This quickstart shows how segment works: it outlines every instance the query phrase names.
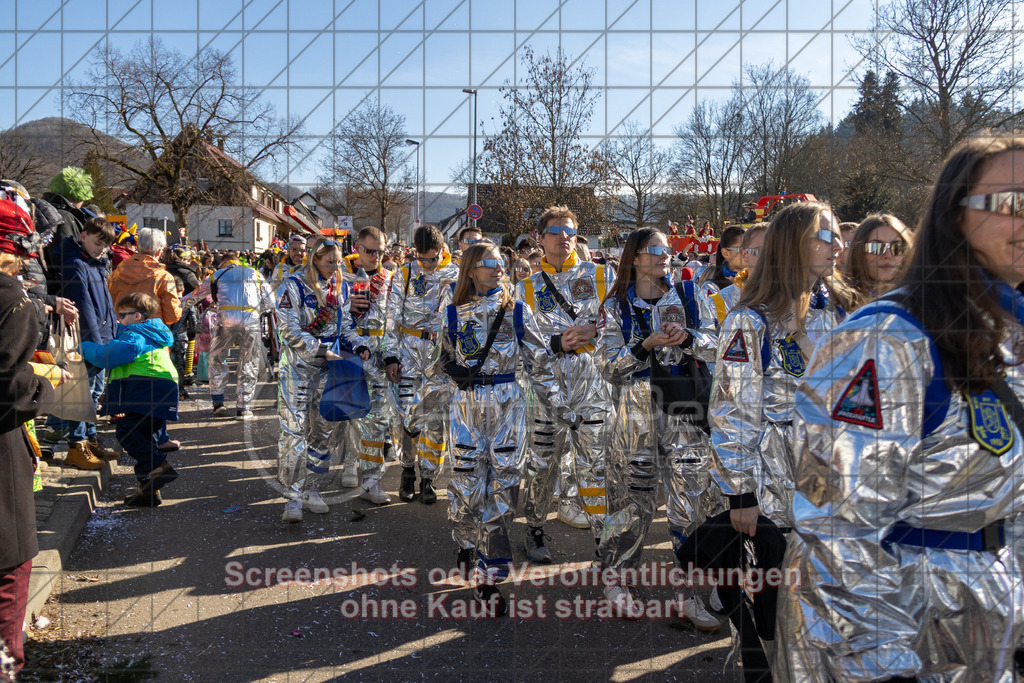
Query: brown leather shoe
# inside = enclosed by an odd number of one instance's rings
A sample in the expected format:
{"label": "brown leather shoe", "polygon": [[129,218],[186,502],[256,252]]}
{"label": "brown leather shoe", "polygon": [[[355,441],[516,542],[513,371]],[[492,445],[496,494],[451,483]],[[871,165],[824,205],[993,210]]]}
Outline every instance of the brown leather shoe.
{"label": "brown leather shoe", "polygon": [[97,470],[104,467],[104,461],[97,458],[91,452],[87,441],[81,441],[70,445],[69,449],[64,459],[64,465],[84,470]]}
{"label": "brown leather shoe", "polygon": [[104,448],[96,437],[88,439],[88,447],[93,456],[94,456],[98,459],[108,461],[117,461],[119,457],[118,453],[112,450]]}

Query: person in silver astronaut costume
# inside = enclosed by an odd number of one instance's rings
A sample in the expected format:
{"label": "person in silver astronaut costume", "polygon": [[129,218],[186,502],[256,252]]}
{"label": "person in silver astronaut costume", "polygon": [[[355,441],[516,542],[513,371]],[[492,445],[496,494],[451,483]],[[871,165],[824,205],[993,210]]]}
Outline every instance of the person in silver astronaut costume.
{"label": "person in silver astronaut costume", "polygon": [[289,237],[287,249],[279,263],[275,266],[271,280],[271,286],[276,293],[285,278],[293,274],[300,274],[305,264],[306,244],[307,240],[303,235],[294,234]]}
{"label": "person in silver astronaut costume", "polygon": [[386,347],[389,352],[385,362],[388,379],[397,386],[396,408],[405,433],[394,434],[394,448],[401,443],[400,458],[403,469],[399,491],[400,499],[406,502],[413,500],[415,489],[415,468],[418,461],[421,476],[420,501],[429,505],[437,500],[432,482],[440,467],[444,453],[443,430],[436,408],[429,399],[431,386],[423,380],[430,363],[439,322],[438,314],[442,289],[457,279],[457,268],[444,248],[443,236],[434,225],[417,227],[413,240],[417,256],[415,262],[400,268],[393,278],[387,305]]}
{"label": "person in silver astronaut costume", "polygon": [[[652,355],[663,366],[678,365],[686,353],[702,359],[715,356],[717,338],[713,331],[702,331],[693,283],[681,283],[683,299],[669,277],[671,249],[664,234],[652,227],[633,231],[624,247],[616,280],[604,304],[605,324],[600,350],[603,369],[609,382],[620,391],[611,443],[606,453],[606,477],[623,482],[622,500],[615,500],[609,491],[609,509],[597,555],[606,569],[636,568],[656,509],[659,479],[665,488],[668,522],[673,544],[678,547],[716,508],[721,501],[710,474],[711,444],[707,434],[686,416],[666,414],[652,402],[650,375]],[[619,616],[636,619],[643,615],[643,604],[635,601],[622,577],[607,584],[604,593]],[[687,589],[679,599],[684,613],[700,630],[715,631],[722,624],[707,612],[698,596]]]}
{"label": "person in silver astronaut costume", "polygon": [[[835,302],[845,294],[840,281],[833,279],[835,257],[843,249],[835,218],[828,207],[815,201],[790,205],[778,213],[768,228],[759,261],[745,283],[738,306],[728,314],[720,330],[714,381],[709,409],[714,458],[713,473],[728,504],[731,525],[739,534],[755,535],[758,515],[762,514],[787,534],[793,526],[791,505],[794,485],[791,424],[794,408],[794,393],[802,378],[816,341],[835,326],[842,312]],[[827,281],[837,296],[830,299],[823,295],[822,281]],[[724,589],[734,593],[739,587],[725,585]],[[738,604],[738,595],[728,602]]]}
{"label": "person in silver astronaut costume", "polygon": [[[600,306],[615,277],[607,266],[580,261],[575,252],[577,218],[566,206],[548,207],[536,223],[544,255],[541,271],[522,281],[517,288],[517,298],[530,306],[551,352],[545,362],[571,413],[571,425],[564,424],[538,405],[535,410],[530,455],[527,459],[524,512],[528,526],[525,548],[529,561],[548,564],[553,560],[545,543],[543,524],[552,506],[555,480],[560,470],[560,458],[568,448],[572,454],[576,484],[596,544],[600,538],[607,509],[604,455],[614,410],[610,389],[601,372],[594,354],[598,341]],[[573,482],[564,482],[563,490],[571,490]],[[558,303],[559,295],[568,306]]]}
{"label": "person in silver astronaut costume", "polygon": [[358,453],[357,485],[361,487],[361,497],[375,504],[382,505],[392,502],[390,496],[380,488],[380,482],[384,474],[386,456],[391,446],[391,427],[394,420],[394,408],[390,385],[385,374],[385,344],[386,306],[394,273],[380,266],[381,258],[387,247],[387,237],[377,227],[367,226],[360,230],[355,241],[357,253],[344,259],[342,270],[344,281],[351,284],[361,268],[370,279],[365,293],[353,292],[349,299],[350,312],[355,323],[360,345],[370,348],[373,362],[364,365],[371,399],[371,412],[351,425],[354,453]]}
{"label": "person in silver astronaut costume", "polygon": [[[443,375],[456,383],[450,407],[452,479],[449,488],[452,535],[459,548],[457,564],[465,575],[476,551],[476,598],[485,603],[492,616],[505,614],[505,601],[495,584],[505,579],[513,560],[510,531],[515,516],[523,461],[528,443],[525,393],[517,381],[516,372],[520,362],[539,400],[564,419],[564,412],[551,401],[560,401],[550,366],[542,361],[548,354],[533,315],[525,303],[514,301],[510,285],[504,279],[504,264],[497,246],[485,242],[472,245],[462,255],[462,266],[451,304],[442,311],[436,359],[430,369],[430,376]],[[490,350],[486,343],[500,315]]]}
{"label": "person in silver astronaut costume", "polygon": [[723,288],[718,292],[710,293],[707,299],[714,311],[717,329],[731,310],[736,307],[744,284],[751,271],[758,261],[760,250],[763,245],[768,223],[762,223],[754,224],[744,232],[740,247],[742,268],[733,278],[733,283]]}
{"label": "person in silver astronaut costume", "polygon": [[242,265],[237,261],[238,253],[233,251],[228,253],[220,268],[211,276],[210,293],[218,308],[217,320],[208,357],[210,388],[214,415],[219,416],[225,414],[224,391],[229,373],[227,358],[231,346],[237,342],[239,346],[237,397],[237,417],[244,420],[253,418],[251,407],[255,394],[262,352],[262,332],[260,316],[273,308],[274,298],[269,286],[256,270]]}
{"label": "person in silver astronaut costume", "polygon": [[780,595],[779,632],[789,635],[775,650],[780,681],[1020,681],[1014,673],[1014,649],[1019,648],[1024,624],[1020,521],[1024,503],[1024,435],[1010,408],[1024,399],[1024,299],[1012,289],[1024,280],[1024,251],[1020,245],[1024,200],[1024,138],[997,137],[968,140],[950,154],[933,190],[903,276],[896,290],[863,307],[819,343],[797,395],[795,430],[796,465],[795,530],[784,564],[798,576]]}
{"label": "person in silver astronaut costume", "polygon": [[330,444],[337,423],[328,422],[321,417],[318,406],[328,377],[325,361],[337,358],[330,349],[340,335],[344,345],[361,355],[364,361],[369,359],[370,350],[360,343],[346,306],[347,288],[340,276],[341,245],[333,240],[320,238],[314,241],[303,273],[287,277],[277,292],[278,332],[282,350],[280,370],[279,413],[281,432],[278,445],[278,479],[285,488],[286,504],[281,520],[288,522],[301,522],[303,507],[318,515],[330,511],[317,490],[318,479],[327,472],[331,455]]}

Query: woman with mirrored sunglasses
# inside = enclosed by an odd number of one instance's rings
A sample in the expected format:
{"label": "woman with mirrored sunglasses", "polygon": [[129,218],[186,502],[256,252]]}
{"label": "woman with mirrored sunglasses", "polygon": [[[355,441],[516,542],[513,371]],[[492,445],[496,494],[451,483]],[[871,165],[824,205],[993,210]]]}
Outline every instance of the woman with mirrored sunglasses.
{"label": "woman with mirrored sunglasses", "polygon": [[798,489],[794,503],[796,533],[786,558],[796,584],[780,598],[779,630],[793,635],[777,654],[787,680],[816,681],[1015,681],[1014,662],[1024,629],[1022,562],[1024,530],[1024,436],[1016,408],[1024,397],[1024,299],[1014,289],[1024,281],[1024,222],[1011,203],[992,198],[1024,190],[1024,137],[999,136],[970,139],[951,152],[937,178],[903,273],[892,292],[863,307],[819,343],[797,395],[795,461]]}
{"label": "woman with mirrored sunglasses", "polygon": [[[792,203],[777,213],[769,225],[757,261],[742,290],[738,304],[721,323],[710,409],[711,435],[716,461],[712,471],[727,501],[732,529],[742,536],[755,536],[760,517],[764,517],[785,533],[793,527],[792,499],[795,481],[792,463],[794,394],[802,379],[816,342],[837,324],[837,310],[828,300],[815,297],[816,288],[823,282],[832,283],[835,261],[842,248],[838,224],[829,206],[816,202]],[[726,611],[741,603],[739,587],[733,583],[717,588]],[[746,661],[748,671],[755,664]]]}
{"label": "woman with mirrored sunglasses", "polygon": [[[685,415],[667,415],[654,401],[650,377],[653,358],[663,367],[679,366],[686,354],[713,357],[717,341],[713,333],[702,332],[693,282],[681,282],[682,298],[669,273],[672,251],[664,234],[651,227],[632,232],[624,247],[617,278],[603,305],[605,328],[600,347],[602,370],[619,397],[612,436],[605,463],[610,515],[606,517],[597,555],[606,569],[637,569],[647,534],[655,514],[659,482],[664,487],[669,529],[673,544],[678,547],[705,519],[706,514],[719,504],[718,492],[710,476],[711,446],[707,435]],[[609,580],[604,592],[619,617],[637,618],[643,615],[643,604],[635,600],[622,576]],[[681,591],[680,608],[698,629],[716,631],[721,623],[709,614],[698,596],[688,588]]]}
{"label": "woman with mirrored sunglasses", "polygon": [[887,292],[899,276],[905,255],[912,244],[913,234],[898,218],[890,214],[872,214],[865,218],[854,231],[842,270],[844,280],[849,287],[853,297],[851,306],[855,309]]}
{"label": "woman with mirrored sunglasses", "polygon": [[514,263],[512,267],[511,280],[512,285],[514,286],[531,275],[532,273],[532,269],[529,261],[524,258],[519,258]]}
{"label": "woman with mirrored sunglasses", "polygon": [[428,374],[431,382],[442,378],[455,384],[449,406],[452,479],[449,488],[449,515],[453,539],[458,547],[457,565],[464,574],[475,565],[476,597],[493,617],[506,613],[505,601],[496,584],[507,577],[513,556],[510,537],[529,438],[526,423],[526,395],[515,376],[521,363],[540,401],[547,407],[559,400],[551,368],[537,362],[548,355],[530,307],[514,299],[512,289],[504,275],[504,261],[496,245],[483,241],[466,248],[450,305],[442,309],[436,347]]}

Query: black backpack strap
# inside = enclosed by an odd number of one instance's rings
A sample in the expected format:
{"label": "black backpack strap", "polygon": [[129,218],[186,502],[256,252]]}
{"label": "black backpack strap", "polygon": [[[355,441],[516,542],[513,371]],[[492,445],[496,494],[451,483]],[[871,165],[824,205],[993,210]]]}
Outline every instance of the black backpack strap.
{"label": "black backpack strap", "polygon": [[484,346],[476,356],[477,361],[471,370],[475,372],[482,367],[493,344],[502,322],[505,314],[505,309],[503,305],[499,310],[497,316],[490,327],[486,341]]}
{"label": "black backpack strap", "polygon": [[992,387],[993,391],[1002,404],[1005,409],[1020,431],[1024,436],[1024,407],[1003,377],[999,377]]}
{"label": "black backpack strap", "polygon": [[575,324],[578,313],[574,307],[567,301],[549,277],[545,271],[541,270],[542,277],[556,302]]}

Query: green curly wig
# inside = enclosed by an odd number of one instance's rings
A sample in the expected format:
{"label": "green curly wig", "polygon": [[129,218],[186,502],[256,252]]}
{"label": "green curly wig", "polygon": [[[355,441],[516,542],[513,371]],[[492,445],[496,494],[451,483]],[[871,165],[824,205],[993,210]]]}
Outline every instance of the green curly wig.
{"label": "green curly wig", "polygon": [[74,202],[87,201],[93,197],[93,182],[91,176],[79,167],[66,167],[50,180],[49,190]]}

